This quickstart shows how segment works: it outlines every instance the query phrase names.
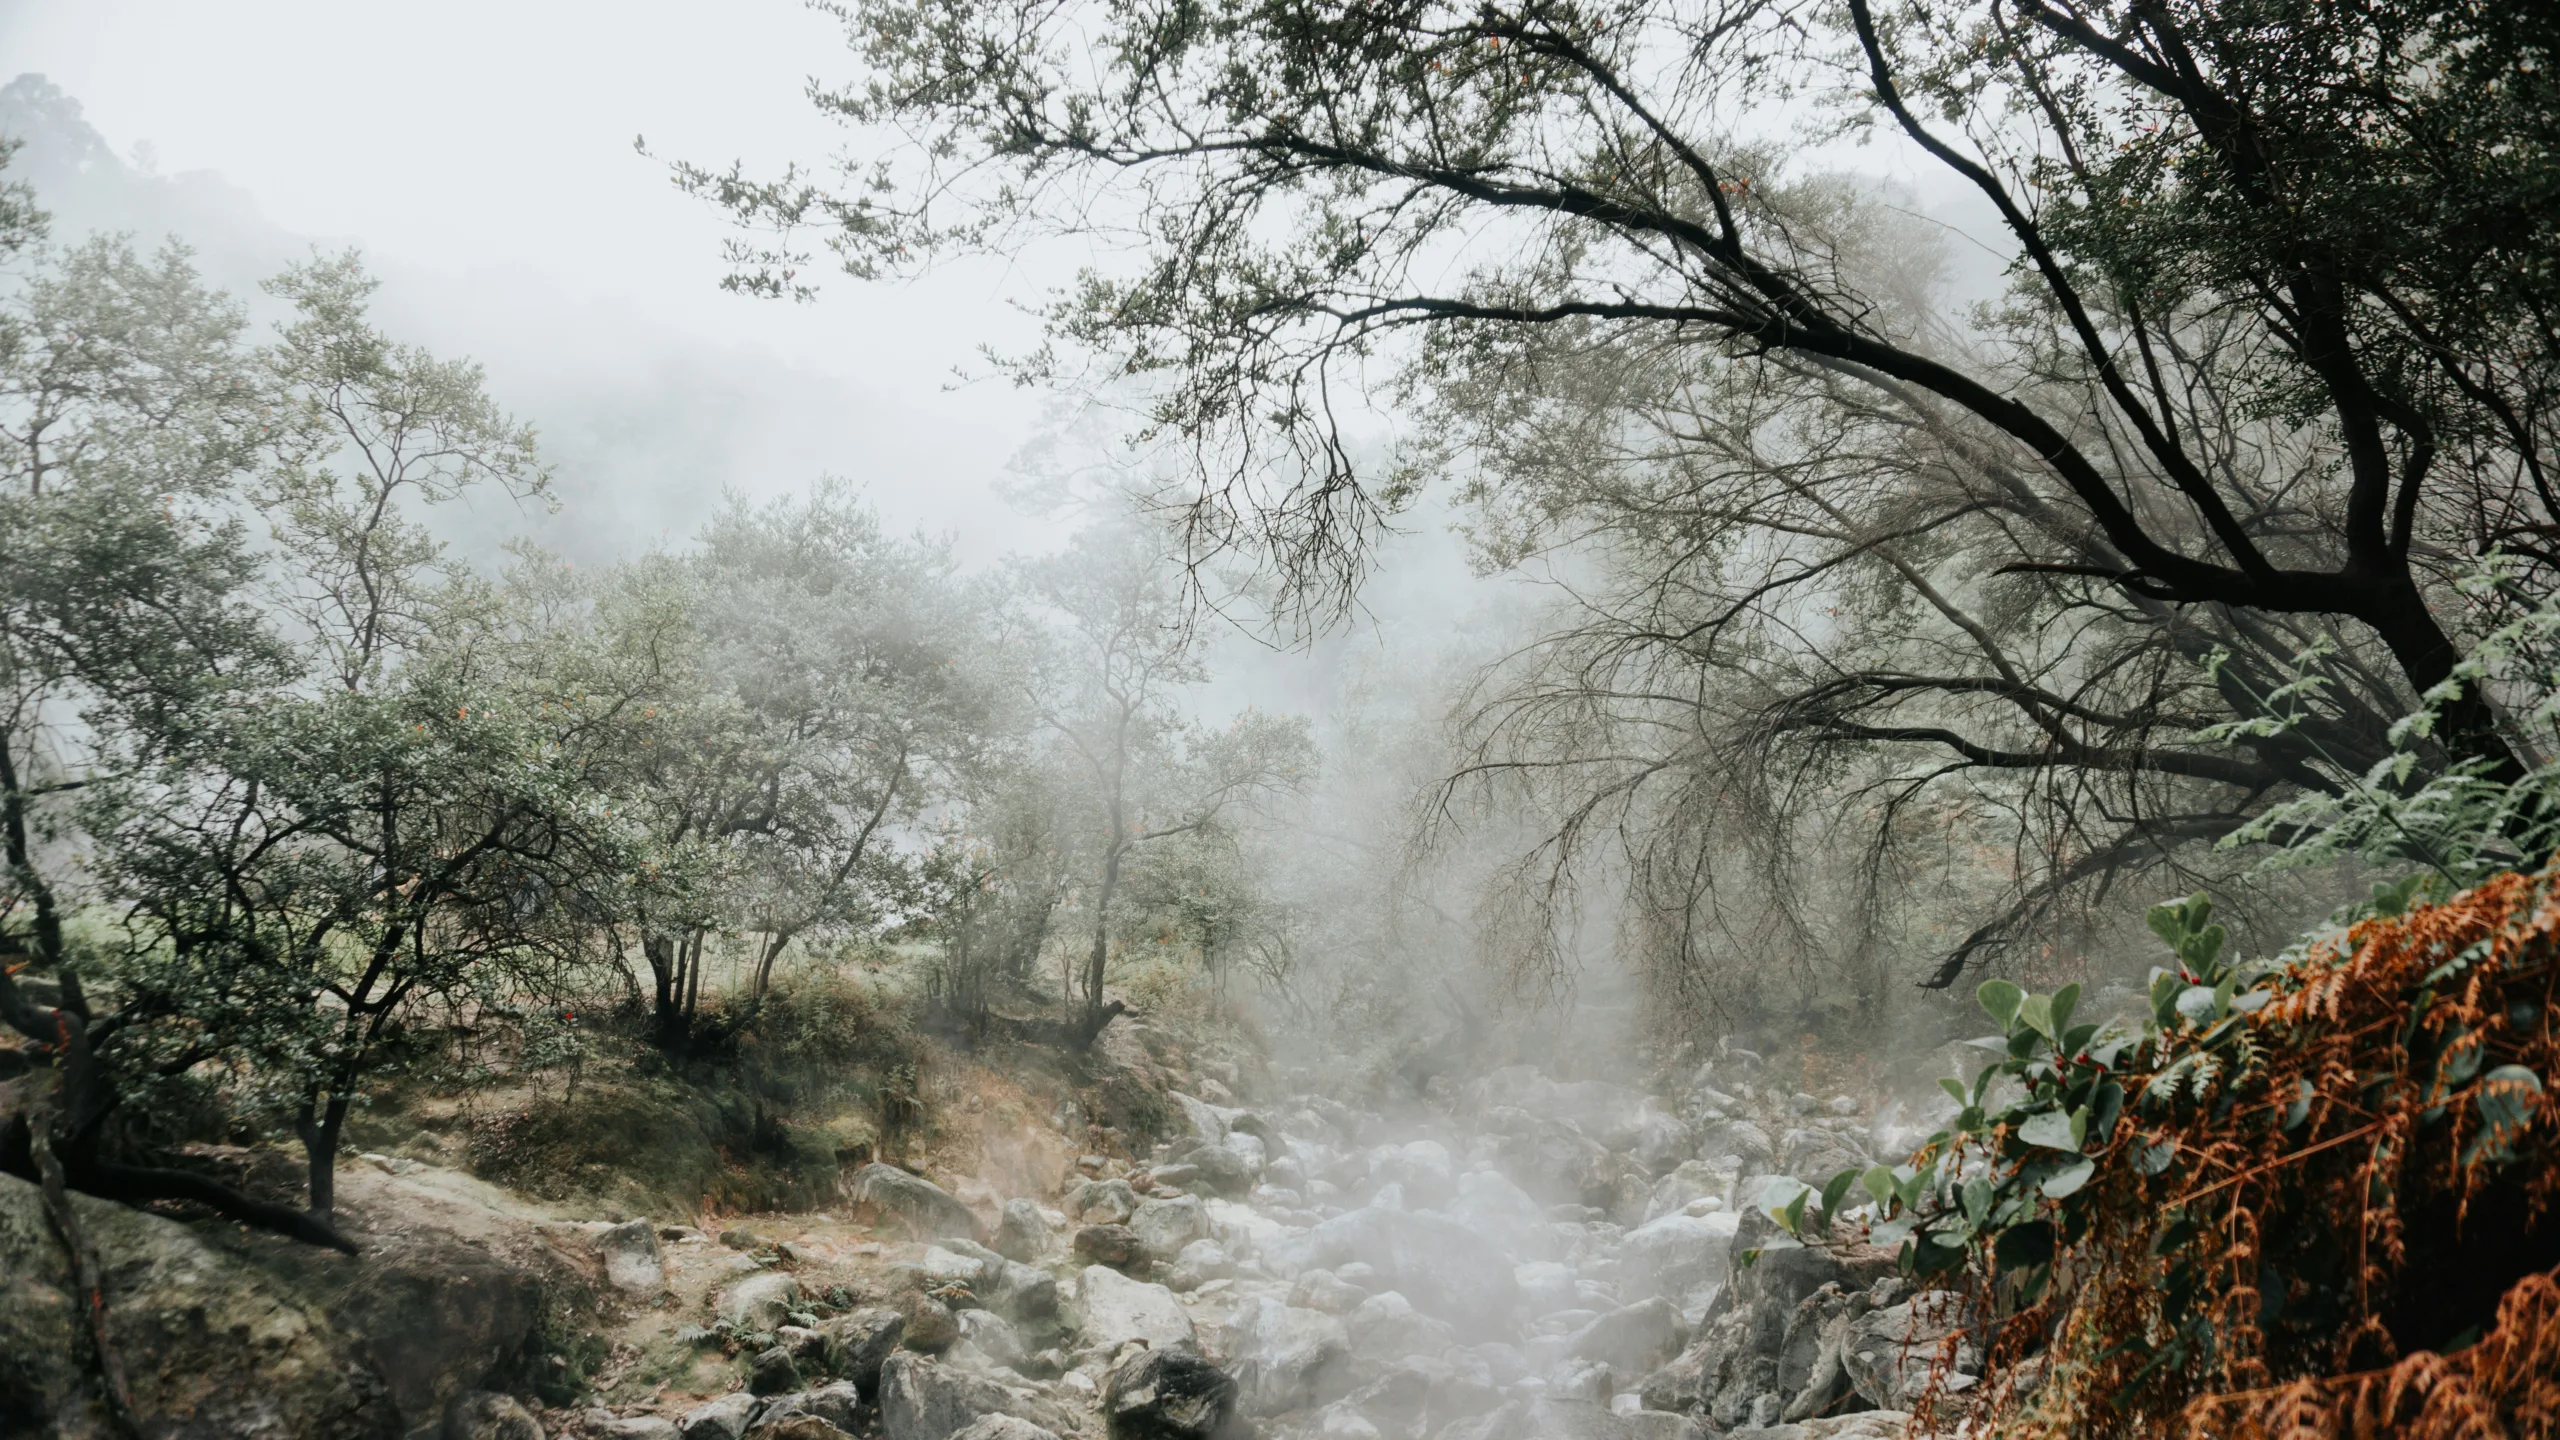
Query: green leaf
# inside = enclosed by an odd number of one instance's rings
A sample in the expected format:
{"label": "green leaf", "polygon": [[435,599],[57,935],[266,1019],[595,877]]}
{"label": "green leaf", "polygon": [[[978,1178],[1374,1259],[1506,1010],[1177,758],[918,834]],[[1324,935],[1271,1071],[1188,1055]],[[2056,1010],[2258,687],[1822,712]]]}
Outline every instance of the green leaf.
{"label": "green leaf", "polygon": [[1842,1170],[1826,1182],[1821,1191],[1822,1212],[1826,1218],[1836,1217],[1840,1212],[1842,1200],[1859,1180],[1862,1172],[1854,1168]]}
{"label": "green leaf", "polygon": [[2083,1156],[2045,1180],[2040,1189],[2047,1198],[2059,1200],[2078,1192],[2095,1173],[2095,1161]]}
{"label": "green leaf", "polygon": [[1783,1209],[1778,1217],[1780,1223],[1789,1234],[1802,1236],[1806,1206],[1813,1193],[1809,1187],[1799,1191]]}
{"label": "green leaf", "polygon": [[1966,1183],[1960,1193],[1960,1203],[1964,1214],[1974,1226],[1979,1227],[1987,1220],[1993,1197],[1992,1187],[1987,1180],[1977,1178]]}
{"label": "green leaf", "polygon": [[2080,1147],[2080,1139],[2075,1135],[2071,1117],[2059,1111],[2049,1110],[2031,1116],[2016,1129],[2017,1138],[2026,1144],[2060,1150],[2076,1152]]}
{"label": "green leaf", "polygon": [[2024,996],[2018,1009],[2017,1022],[2050,1041],[2057,1037],[2053,1007],[2053,997],[2031,994]]}
{"label": "green leaf", "polygon": [[2214,986],[2206,985],[2191,985],[2184,988],[2177,996],[2174,1003],[2176,1014],[2194,1025],[2202,1026],[2217,1018],[2221,1001]]}
{"label": "green leaf", "polygon": [[2017,1016],[2024,992],[2013,982],[2003,979],[1990,979],[1977,988],[1977,999],[1987,1014],[2005,1029],[2011,1027]]}
{"label": "green leaf", "polygon": [[2050,1028],[2045,1032],[2059,1042],[2069,1029],[2070,1021],[2082,992],[2078,983],[2067,984],[2054,994],[2050,1003]]}
{"label": "green leaf", "polygon": [[1941,1077],[1938,1082],[1942,1089],[1951,1096],[1960,1107],[1968,1104],[1970,1098],[1963,1083],[1952,1077]]}
{"label": "green leaf", "polygon": [[1880,1212],[1890,1213],[1897,1200],[1895,1176],[1884,1166],[1878,1165],[1869,1168],[1861,1177],[1861,1182],[1867,1193],[1871,1196]]}

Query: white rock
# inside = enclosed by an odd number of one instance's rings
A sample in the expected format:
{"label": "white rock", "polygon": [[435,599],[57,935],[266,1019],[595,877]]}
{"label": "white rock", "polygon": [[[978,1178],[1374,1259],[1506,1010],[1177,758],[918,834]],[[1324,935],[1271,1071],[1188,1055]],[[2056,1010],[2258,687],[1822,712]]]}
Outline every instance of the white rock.
{"label": "white rock", "polygon": [[1109,1350],[1134,1339],[1157,1348],[1196,1340],[1193,1324],[1174,1293],[1164,1286],[1136,1281],[1104,1266],[1089,1266],[1080,1273],[1077,1283],[1077,1305],[1084,1345]]}

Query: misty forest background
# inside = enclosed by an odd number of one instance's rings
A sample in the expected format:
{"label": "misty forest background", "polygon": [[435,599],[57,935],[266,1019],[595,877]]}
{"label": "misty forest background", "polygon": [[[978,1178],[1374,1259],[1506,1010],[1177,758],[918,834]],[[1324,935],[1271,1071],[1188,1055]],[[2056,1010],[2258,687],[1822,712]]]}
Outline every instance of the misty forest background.
{"label": "misty forest background", "polygon": [[[2025,1093],[2053,1092],[2076,1152],[2116,1084],[2070,1017],[2135,1016],[2159,1059],[2222,1044],[2268,970],[2233,966],[2540,862],[2551,847],[2554,692],[2552,21],[2527,7],[1987,7],[1613,6],[1492,10],[1098,6],[1083,29],[1047,6],[865,0],[839,12],[849,51],[811,93],[846,142],[839,160],[644,154],[733,230],[724,275],[739,304],[808,304],[957,258],[1066,246],[1068,278],[1029,303],[1046,338],[989,353],[977,384],[1030,386],[1048,417],[1000,482],[1012,552],[887,518],[855,452],[714,497],[763,421],[802,402],[787,375],[672,368],[644,384],[482,368],[357,250],[283,235],[213,176],[164,177],[121,155],[41,76],[0,90],[8,280],[0,333],[1,1019],[52,1049],[59,1097],[8,1122],[0,1164],[129,1201],[181,1199],[329,1244],[335,1157],[390,1089],[579,1083],[607,1063],[733,1095],[759,1142],[789,1152],[792,1087],[836,1060],[874,1066],[894,1132],[904,1029],[1076,1055],[1127,1013],[1220,1015],[1272,1049],[1419,1095],[1451,1067],[1532,1052],[1564,1073],[1683,1061],[1737,1044],[1884,1087],[1910,1057],[1999,1021]],[[158,1158],[191,1138],[289,1141],[308,1161],[300,1205],[256,1198]],[[1988,1214],[1902,1196],[1943,1270],[2066,1199],[2033,1171]],[[1850,159],[1883,146],[1946,179],[1931,199]],[[1977,1084],[1956,1133],[1998,1131]],[[2002,1258],[2049,1266],[2053,1233]]]}

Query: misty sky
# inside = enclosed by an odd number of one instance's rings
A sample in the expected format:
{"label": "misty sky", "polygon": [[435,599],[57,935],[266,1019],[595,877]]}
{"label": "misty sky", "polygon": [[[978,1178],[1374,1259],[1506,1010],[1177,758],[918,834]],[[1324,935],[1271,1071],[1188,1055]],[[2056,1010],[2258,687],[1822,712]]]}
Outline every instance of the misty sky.
{"label": "misty sky", "polygon": [[[955,369],[982,370],[980,347],[1026,347],[1036,328],[1018,309],[1073,273],[1077,253],[955,261],[911,283],[861,284],[838,276],[815,305],[745,300],[718,292],[723,219],[670,187],[663,162],[634,153],[638,135],[660,156],[767,169],[829,156],[842,138],[804,99],[810,75],[841,81],[850,61],[834,28],[795,0],[458,0],[402,6],[341,0],[0,0],[0,80],[37,71],[58,86],[121,163],[110,196],[44,195],[74,228],[187,229],[214,280],[255,299],[255,281],[320,245],[359,245],[385,283],[376,314],[394,335],[483,361],[499,401],[536,423],[559,474],[560,514],[472,516],[484,545],[520,532],[584,564],[685,541],[726,489],[783,496],[828,473],[856,481],[894,524],[953,534],[969,563],[1054,544],[1064,527],[998,497],[1009,467],[1057,416],[1056,402],[991,379],[955,387]],[[1449,619],[1517,606],[1467,574],[1456,543],[1429,521],[1396,547],[1367,595],[1375,624],[1299,657],[1274,657],[1239,642],[1219,698],[1322,711],[1351,654],[1450,642]],[[1934,186],[1932,179],[1873,152],[1840,160]],[[1079,426],[1089,455],[1117,428],[1107,422]]]}
{"label": "misty sky", "polygon": [[40,71],[72,96],[115,151],[164,175],[211,170],[244,192],[262,217],[297,240],[360,244],[387,281],[382,311],[395,330],[485,361],[500,397],[573,452],[611,418],[543,413],[577,372],[661,418],[668,403],[706,411],[675,445],[702,448],[674,475],[615,485],[570,473],[562,538],[574,549],[608,531],[620,547],[656,528],[679,537],[722,484],[780,493],[826,471],[861,480],[893,519],[962,532],[964,548],[980,559],[1038,539],[1043,527],[992,501],[987,487],[1039,422],[1041,400],[993,381],[950,392],[951,375],[984,343],[1020,344],[1032,331],[1007,301],[1035,298],[1048,282],[995,262],[958,263],[909,285],[835,284],[816,306],[747,301],[718,293],[720,219],[670,188],[662,164],[633,152],[637,134],[662,155],[775,162],[827,154],[836,138],[801,95],[812,69],[841,74],[842,51],[830,26],[792,0],[605,4],[584,0],[452,0],[428,7],[325,0],[16,0],[0,8],[0,78]]}

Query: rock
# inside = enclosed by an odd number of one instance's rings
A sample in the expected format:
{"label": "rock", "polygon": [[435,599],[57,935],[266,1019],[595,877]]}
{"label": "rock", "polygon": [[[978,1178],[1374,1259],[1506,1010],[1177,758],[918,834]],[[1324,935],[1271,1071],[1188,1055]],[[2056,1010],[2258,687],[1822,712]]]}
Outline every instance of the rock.
{"label": "rock", "polygon": [[1196,1187],[1224,1195],[1239,1195],[1250,1191],[1258,1168],[1254,1159],[1237,1142],[1250,1137],[1239,1137],[1226,1142],[1202,1145],[1190,1151],[1184,1159],[1198,1170]]}
{"label": "rock", "polygon": [[1552,1253],[1552,1233],[1545,1210],[1535,1198],[1498,1171],[1484,1170],[1463,1175],[1456,1181],[1456,1197],[1447,1208],[1450,1215],[1484,1237],[1498,1249],[1515,1258],[1544,1258]]}
{"label": "rock", "polygon": [[961,1202],[932,1183],[892,1166],[874,1162],[858,1171],[846,1185],[855,1202],[874,1211],[884,1221],[894,1222],[913,1238],[927,1240],[949,1236],[978,1239],[980,1227],[973,1213]]}
{"label": "rock", "polygon": [[1832,1098],[1828,1103],[1828,1110],[1832,1115],[1842,1117],[1856,1117],[1863,1108],[1857,1098],[1844,1094]]}
{"label": "rock", "polygon": [[953,1434],[950,1440],[1060,1440],[1053,1432],[1011,1415],[993,1414],[983,1416]]}
{"label": "rock", "polygon": [[636,1219],[595,1233],[592,1245],[603,1260],[608,1284],[625,1293],[653,1299],[668,1288],[657,1235],[651,1223]]}
{"label": "rock", "polygon": [[957,1318],[948,1305],[931,1295],[917,1295],[910,1298],[905,1309],[905,1326],[902,1342],[907,1349],[937,1355],[959,1340],[961,1332]]}
{"label": "rock", "polygon": [[1630,1440],[1702,1440],[1703,1432],[1697,1422],[1688,1415],[1663,1411],[1639,1409],[1619,1416]]}
{"label": "rock", "polygon": [[1113,1366],[1104,1385],[1102,1410],[1107,1434],[1114,1440],[1206,1440],[1221,1429],[1235,1405],[1239,1387],[1234,1379],[1191,1347],[1184,1345],[1135,1351]]}
{"label": "rock", "polygon": [[1098,1264],[1081,1271],[1077,1284],[1077,1308],[1084,1345],[1110,1351],[1131,1340],[1142,1340],[1157,1348],[1195,1341],[1193,1325],[1176,1296],[1166,1287],[1134,1280]]}
{"label": "rock", "polygon": [[583,1433],[597,1440],[684,1440],[683,1434],[674,1422],[655,1416],[617,1417],[610,1413],[592,1413],[583,1423]]}
{"label": "rock", "polygon": [[1346,1393],[1351,1386],[1353,1353],[1349,1332],[1343,1322],[1329,1313],[1264,1299],[1242,1329],[1237,1370],[1248,1410],[1261,1415],[1319,1406]]}
{"label": "rock", "polygon": [[545,1431],[531,1413],[514,1397],[485,1391],[469,1391],[455,1397],[445,1411],[441,1432],[442,1440],[545,1440]]}
{"label": "rock", "polygon": [[1196,1196],[1184,1196],[1177,1199],[1147,1200],[1138,1206],[1127,1225],[1150,1258],[1170,1260],[1192,1241],[1208,1238],[1209,1224],[1203,1203]]}
{"label": "rock", "polygon": [[771,1333],[779,1328],[800,1298],[800,1284],[793,1275],[779,1271],[760,1271],[731,1284],[718,1294],[714,1313],[742,1331]]}
{"label": "rock", "polygon": [[[1851,1323],[1842,1347],[1841,1364],[1857,1393],[1880,1410],[1901,1410],[1919,1398],[1948,1338],[1960,1327],[1953,1303],[1940,1297],[1927,1296],[1868,1312]],[[1980,1368],[1966,1346],[1959,1348],[1955,1368],[1958,1373],[1974,1373]]]}
{"label": "rock", "polygon": [[766,1403],[756,1414],[754,1436],[761,1440],[766,1427],[789,1417],[807,1415],[847,1433],[857,1429],[860,1411],[860,1391],[851,1381],[838,1381],[819,1388],[780,1396]]}
{"label": "rock", "polygon": [[683,1440],[741,1440],[759,1403],[756,1397],[742,1391],[719,1397],[687,1412],[679,1423]]}
{"label": "rock", "polygon": [[1234,1263],[1225,1249],[1214,1240],[1200,1239],[1186,1244],[1176,1256],[1166,1282],[1169,1288],[1182,1293],[1193,1291],[1209,1281],[1228,1277],[1234,1271]]}
{"label": "rock", "polygon": [[1114,1179],[1103,1181],[1086,1181],[1070,1194],[1066,1207],[1069,1214],[1086,1223],[1112,1225],[1125,1224],[1134,1213],[1139,1202],[1134,1191],[1126,1180]]}
{"label": "rock", "polygon": [[1421,1313],[1400,1292],[1388,1291],[1368,1298],[1344,1320],[1356,1353],[1366,1360],[1390,1361],[1415,1356],[1435,1356],[1455,1342],[1453,1327]]}
{"label": "rock", "polygon": [[1675,1117],[1647,1104],[1638,1120],[1635,1135],[1627,1148],[1632,1158],[1650,1175],[1663,1175],[1691,1156],[1694,1139],[1688,1126]]}
{"label": "rock", "polygon": [[748,1440],[854,1440],[847,1430],[813,1414],[797,1413],[774,1420],[760,1420],[748,1436]]}
{"label": "rock", "polygon": [[1754,1122],[1743,1120],[1731,1120],[1706,1126],[1698,1137],[1698,1154],[1711,1160],[1730,1156],[1744,1175],[1765,1173],[1773,1160],[1774,1146],[1766,1130]]}
{"label": "rock", "polygon": [[750,1364],[750,1392],[759,1396],[775,1396],[799,1389],[800,1376],[789,1348],[778,1345],[754,1354]]}
{"label": "rock", "polygon": [[1527,1312],[1533,1318],[1572,1308],[1578,1303],[1577,1278],[1569,1267],[1557,1262],[1532,1262],[1514,1267],[1514,1277]]}
{"label": "rock", "polygon": [[864,1393],[874,1393],[881,1364],[900,1346],[906,1323],[905,1315],[896,1309],[873,1307],[830,1319],[820,1325],[826,1366],[833,1373],[857,1385]]}
{"label": "rock", "polygon": [[[104,1259],[109,1333],[122,1350],[145,1434],[292,1436],[297,1440],[434,1432],[454,1396],[496,1382],[540,1316],[544,1296],[539,1276],[447,1235],[405,1231],[373,1235],[363,1258],[282,1242],[242,1243],[222,1226],[205,1230],[74,1192],[69,1201]],[[0,1431],[73,1435],[104,1433],[105,1416],[92,1399],[90,1341],[67,1263],[33,1184],[0,1174]]]}
{"label": "rock", "polygon": [[1214,1143],[1225,1139],[1229,1133],[1226,1112],[1217,1107],[1195,1098],[1178,1092],[1168,1092],[1182,1109],[1195,1137],[1203,1141]]}
{"label": "rock", "polygon": [[1047,1319],[1057,1313],[1059,1305],[1057,1280],[1050,1272],[1034,1266],[1011,1261],[1000,1261],[986,1278],[980,1294],[984,1302],[1014,1319],[1028,1321]]}
{"label": "rock", "polygon": [[1660,1217],[1625,1234],[1619,1250],[1619,1274],[1623,1291],[1630,1297],[1666,1296],[1685,1311],[1702,1310],[1715,1289],[1726,1282],[1730,1274],[1730,1258],[1739,1220],[1729,1213],[1698,1216],[1676,1213]]}
{"label": "rock", "polygon": [[1369,1292],[1344,1281],[1333,1270],[1311,1269],[1300,1274],[1293,1286],[1288,1301],[1288,1305],[1335,1315],[1347,1315],[1369,1296]]}
{"label": "rock", "polygon": [[1047,1249],[1049,1242],[1048,1226],[1037,1205],[1029,1199],[1015,1198],[1005,1204],[992,1247],[1006,1259],[1025,1263],[1037,1260]]}
{"label": "rock", "polygon": [[955,1283],[973,1290],[981,1284],[988,1262],[975,1256],[937,1245],[929,1246],[917,1264],[926,1279],[936,1286]]}
{"label": "rock", "polygon": [[1573,1335],[1567,1353],[1578,1359],[1606,1364],[1618,1375],[1635,1376],[1654,1370],[1679,1352],[1686,1334],[1680,1311],[1668,1300],[1656,1297],[1596,1318]]}
{"label": "rock", "polygon": [[1727,1193],[1732,1173],[1709,1162],[1692,1159],[1681,1163],[1655,1183],[1649,1197],[1645,1221],[1649,1222],[1664,1215],[1684,1211],[1695,1200],[1712,1197],[1722,1200]]}
{"label": "rock", "polygon": [[1148,1173],[1149,1184],[1159,1189],[1178,1190],[1198,1183],[1201,1173],[1198,1166],[1185,1163],[1168,1163],[1155,1166]]}
{"label": "rock", "polygon": [[1428,1212],[1398,1212],[1369,1207],[1327,1220],[1288,1244],[1279,1258],[1284,1273],[1363,1262],[1376,1268],[1384,1282],[1403,1294],[1415,1307],[1454,1325],[1467,1337],[1490,1339],[1507,1334],[1519,1298],[1511,1261],[1481,1235],[1449,1216]]}
{"label": "rock", "polygon": [[1072,1248],[1076,1256],[1089,1262],[1121,1268],[1137,1264],[1148,1258],[1145,1245],[1130,1226],[1115,1224],[1092,1224],[1080,1228],[1074,1236]]}
{"label": "rock", "polygon": [[975,1349],[985,1360],[1006,1368],[1018,1367],[1027,1357],[1028,1351],[1014,1328],[999,1316],[987,1310],[971,1310],[960,1313],[961,1344]]}
{"label": "rock", "polygon": [[893,1354],[882,1366],[878,1400],[883,1435],[889,1440],[943,1440],[980,1417],[1004,1411],[1011,1404],[1012,1396],[993,1382],[909,1353]]}

